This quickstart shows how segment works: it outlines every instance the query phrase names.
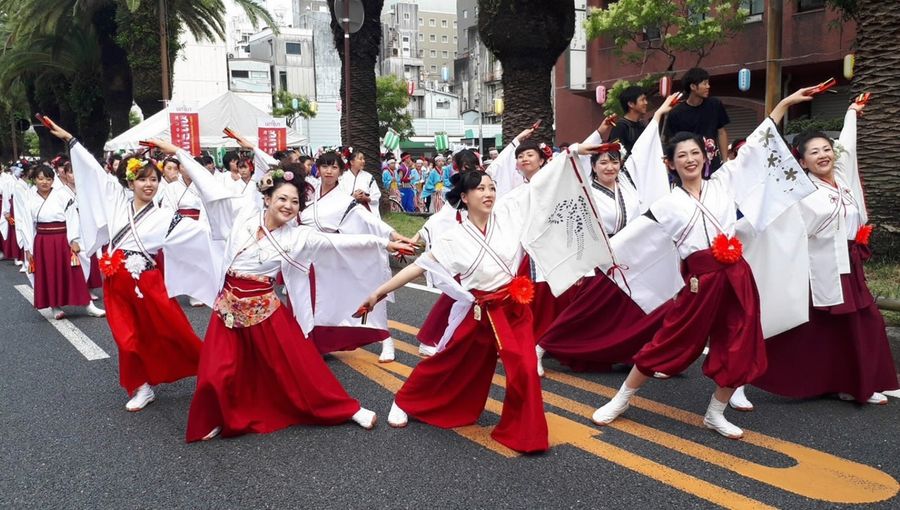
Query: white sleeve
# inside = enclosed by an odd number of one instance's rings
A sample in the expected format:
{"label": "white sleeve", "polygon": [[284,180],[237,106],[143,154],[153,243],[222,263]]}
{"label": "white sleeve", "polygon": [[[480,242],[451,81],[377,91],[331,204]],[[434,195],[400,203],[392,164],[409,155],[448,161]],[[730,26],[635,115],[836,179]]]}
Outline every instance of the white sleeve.
{"label": "white sleeve", "polygon": [[835,148],[837,159],[835,165],[835,173],[849,186],[854,198],[859,205],[860,225],[866,225],[868,218],[857,159],[857,113],[849,108],[846,114],[842,130]]}
{"label": "white sleeve", "polygon": [[89,254],[93,254],[109,241],[108,226],[118,207],[128,199],[125,190],[116,178],[105,171],[91,154],[78,142],[73,139],[70,143],[70,155],[79,201],[78,213],[82,239],[82,250]]}
{"label": "white sleeve", "polygon": [[514,140],[505,147],[494,161],[487,167],[486,172],[495,182],[497,199],[513,189],[525,182],[524,178],[518,170],[516,164],[515,149],[519,144],[518,140]]}
{"label": "white sleeve", "polygon": [[257,147],[253,147],[254,157],[254,170],[253,179],[258,181],[271,167],[279,164],[279,162],[269,154]]}
{"label": "white sleeve", "polygon": [[640,203],[640,210],[642,214],[647,211],[652,203],[669,193],[670,189],[667,170],[663,159],[664,155],[657,122],[654,118],[646,127],[635,143],[630,156],[625,162],[624,169],[631,178],[637,190]]}
{"label": "white sleeve", "polygon": [[196,161],[184,150],[179,149],[176,155],[190,178],[197,188],[204,206],[204,210],[209,221],[212,238],[218,240],[227,239],[238,212],[235,207],[232,193],[204,167]]}

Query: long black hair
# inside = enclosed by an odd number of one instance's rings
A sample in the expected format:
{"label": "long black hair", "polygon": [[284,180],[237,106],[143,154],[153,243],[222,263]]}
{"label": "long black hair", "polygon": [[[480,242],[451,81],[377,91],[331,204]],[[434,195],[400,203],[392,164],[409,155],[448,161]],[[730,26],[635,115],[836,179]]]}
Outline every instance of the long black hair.
{"label": "long black hair", "polygon": [[466,204],[462,202],[461,198],[462,194],[477,188],[481,184],[483,177],[488,176],[486,172],[479,170],[471,170],[457,173],[450,177],[453,188],[447,194],[447,200],[454,208],[461,209],[467,209]]}
{"label": "long black hair", "polygon": [[[708,160],[703,138],[699,135],[695,133],[685,131],[681,131],[672,136],[664,149],[664,154],[667,161],[674,163],[676,149],[679,143],[689,141],[693,141],[698,147],[703,155],[704,161]],[[682,185],[681,178],[674,169],[670,169],[670,174],[678,186]]]}
{"label": "long black hair", "polygon": [[461,173],[479,170],[480,168],[480,163],[478,157],[475,152],[470,149],[463,149],[452,156],[452,163],[457,172]]}

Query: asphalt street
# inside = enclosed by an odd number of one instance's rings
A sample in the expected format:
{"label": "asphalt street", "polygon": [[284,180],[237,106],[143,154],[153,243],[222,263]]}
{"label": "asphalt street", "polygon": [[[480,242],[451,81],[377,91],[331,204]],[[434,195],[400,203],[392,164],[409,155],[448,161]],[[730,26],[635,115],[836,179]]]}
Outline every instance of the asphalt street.
{"label": "asphalt street", "polygon": [[[444,431],[412,420],[406,429],[392,429],[385,423],[393,393],[418,360],[413,335],[437,296],[419,289],[401,289],[389,313],[398,343],[397,362],[378,365],[376,347],[326,357],[329,365],[351,394],[379,414],[379,425],[368,432],[351,423],[334,427],[294,427],[273,433],[190,444],[184,442],[186,419],[195,382],[193,378],[156,388],[157,400],[139,414],[123,410],[127,397],[118,384],[116,349],[105,319],[90,318],[73,309],[69,321],[110,357],[88,361],[16,288],[27,283],[9,261],[0,263],[0,508],[677,508],[842,508],[864,504],[873,509],[900,508],[900,400],[892,398],[887,406],[862,406],[829,398],[795,401],[748,389],[757,410],[749,413],[727,412],[730,419],[748,432],[742,441],[727,440],[699,424],[714,386],[694,367],[669,381],[652,381],[639,394],[634,406],[612,426],[599,429],[590,423],[589,414],[608,399],[624,380],[625,371],[597,374],[573,373],[549,359],[543,388],[553,447],[545,454],[519,456],[492,441],[487,433],[497,421],[503,393],[501,366],[485,412],[476,426]],[[185,308],[200,337],[206,330],[209,308]]]}

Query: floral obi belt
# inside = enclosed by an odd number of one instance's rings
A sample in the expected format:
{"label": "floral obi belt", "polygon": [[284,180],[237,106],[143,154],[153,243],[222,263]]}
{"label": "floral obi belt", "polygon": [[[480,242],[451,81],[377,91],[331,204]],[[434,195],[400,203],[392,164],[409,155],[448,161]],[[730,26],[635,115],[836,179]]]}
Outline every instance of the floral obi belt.
{"label": "floral obi belt", "polygon": [[277,310],[281,303],[274,291],[274,279],[264,276],[234,273],[230,270],[226,275],[224,287],[218,295],[213,306],[214,310],[221,318],[227,328],[240,328],[249,327],[260,323],[267,319]]}

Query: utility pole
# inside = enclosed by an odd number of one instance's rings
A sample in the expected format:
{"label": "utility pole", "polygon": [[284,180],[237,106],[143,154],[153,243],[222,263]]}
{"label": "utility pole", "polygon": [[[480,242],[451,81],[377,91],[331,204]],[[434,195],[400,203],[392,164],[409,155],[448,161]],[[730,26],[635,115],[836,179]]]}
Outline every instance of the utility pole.
{"label": "utility pole", "polygon": [[159,22],[161,62],[162,96],[162,100],[165,106],[170,98],[169,81],[169,65],[168,42],[167,17],[167,11],[166,0],[159,0]]}
{"label": "utility pole", "polygon": [[350,120],[351,107],[350,61],[350,0],[344,1],[343,23],[344,37],[344,72],[345,94],[345,103],[343,106],[343,114],[346,126],[346,139],[342,145],[347,146],[352,145],[351,140],[351,118]]}
{"label": "utility pole", "polygon": [[767,51],[766,62],[766,82],[765,105],[766,114],[770,114],[781,98],[781,82],[782,32],[783,8],[783,0],[767,0],[766,5]]}

